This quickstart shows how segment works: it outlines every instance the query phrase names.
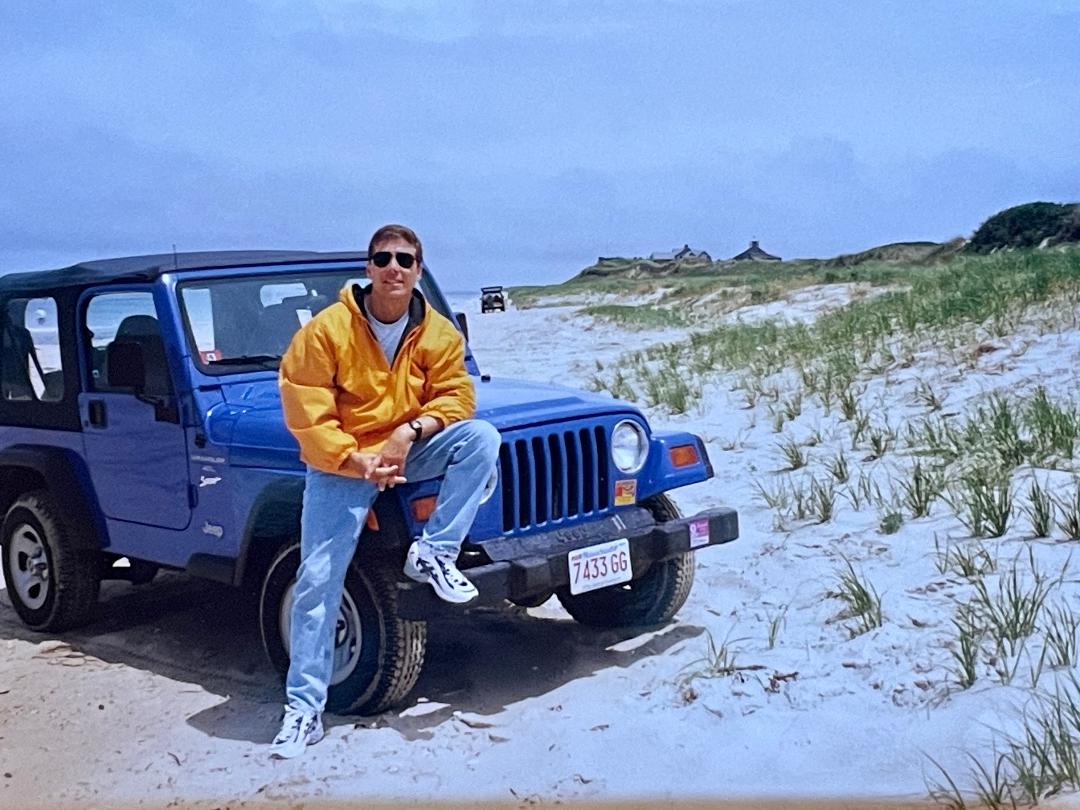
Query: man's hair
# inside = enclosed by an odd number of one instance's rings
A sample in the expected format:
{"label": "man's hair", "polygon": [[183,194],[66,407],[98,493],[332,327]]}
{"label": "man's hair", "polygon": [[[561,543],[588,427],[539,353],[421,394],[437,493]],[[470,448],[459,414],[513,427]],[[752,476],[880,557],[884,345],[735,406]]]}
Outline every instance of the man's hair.
{"label": "man's hair", "polygon": [[389,239],[398,238],[411,244],[415,249],[418,264],[422,263],[423,259],[422,245],[419,238],[414,231],[406,226],[397,224],[390,224],[380,227],[373,235],[369,243],[368,252],[369,261],[375,251],[376,245]]}

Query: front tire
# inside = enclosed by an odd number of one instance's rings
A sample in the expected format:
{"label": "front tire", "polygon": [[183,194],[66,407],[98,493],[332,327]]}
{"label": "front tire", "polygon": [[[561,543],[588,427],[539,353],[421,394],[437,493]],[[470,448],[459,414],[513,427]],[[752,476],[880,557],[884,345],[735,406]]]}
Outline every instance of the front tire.
{"label": "front tire", "polygon": [[43,489],[22,494],[8,510],[0,527],[0,539],[3,573],[12,605],[22,621],[33,630],[54,632],[72,628],[88,622],[97,599],[100,585],[100,552],[88,530],[65,518],[64,504],[49,491]]}
{"label": "front tire", "polygon": [[[335,634],[334,667],[327,698],[327,710],[337,713],[376,714],[402,702],[414,686],[422,668],[426,646],[426,622],[400,619],[397,614],[397,592],[395,572],[390,567],[369,562],[363,565],[354,559],[347,570]],[[283,675],[289,668],[288,640],[293,587],[300,562],[300,546],[294,542],[277,554],[266,573],[259,602],[259,621],[264,647],[270,660]]]}
{"label": "front tire", "polygon": [[[695,554],[691,551],[671,559],[655,562],[643,576],[626,583],[576,595],[571,594],[568,587],[560,588],[556,593],[561,604],[574,619],[583,624],[609,628],[665,624],[672,619],[685,602],[693,585],[695,566]],[[657,494],[643,501],[642,506],[647,507],[657,522],[664,522],[681,516],[675,503],[665,494]]]}

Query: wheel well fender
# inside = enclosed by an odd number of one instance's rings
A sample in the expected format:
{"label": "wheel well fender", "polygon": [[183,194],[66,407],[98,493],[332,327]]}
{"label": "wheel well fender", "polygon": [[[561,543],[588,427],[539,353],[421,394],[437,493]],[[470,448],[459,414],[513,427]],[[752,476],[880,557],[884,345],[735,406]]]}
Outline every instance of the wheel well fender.
{"label": "wheel well fender", "polygon": [[[238,555],[235,584],[253,588],[258,587],[263,575],[278,552],[286,543],[299,540],[300,536],[304,481],[302,475],[278,480],[266,486],[253,502]],[[390,548],[404,548],[408,537],[400,499],[397,493],[388,491],[377,498],[372,508],[378,528],[373,530],[370,520],[363,530],[357,553],[362,555]]]}
{"label": "wheel well fender", "polygon": [[304,481],[303,476],[289,476],[275,480],[262,489],[252,503],[240,547],[235,570],[235,584],[256,587],[278,550],[289,541],[299,538]]}
{"label": "wheel well fender", "polygon": [[22,444],[0,449],[0,517],[4,514],[21,495],[29,491],[44,488],[65,499],[72,519],[91,528],[98,547],[107,545],[107,530],[85,461],[77,453],[64,448]]}

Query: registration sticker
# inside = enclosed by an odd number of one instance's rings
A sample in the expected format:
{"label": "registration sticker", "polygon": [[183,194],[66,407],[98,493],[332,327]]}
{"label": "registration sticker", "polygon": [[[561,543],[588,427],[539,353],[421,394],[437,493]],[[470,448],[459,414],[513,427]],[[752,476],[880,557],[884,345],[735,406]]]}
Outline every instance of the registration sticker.
{"label": "registration sticker", "polygon": [[709,524],[708,519],[699,519],[689,522],[689,532],[690,548],[695,548],[709,544]]}
{"label": "registration sticker", "polygon": [[616,506],[628,505],[632,505],[636,503],[636,480],[632,479],[615,481],[614,502]]}
{"label": "registration sticker", "polygon": [[628,581],[632,578],[630,548],[628,539],[624,538],[572,551],[568,554],[568,563],[571,594],[577,594]]}

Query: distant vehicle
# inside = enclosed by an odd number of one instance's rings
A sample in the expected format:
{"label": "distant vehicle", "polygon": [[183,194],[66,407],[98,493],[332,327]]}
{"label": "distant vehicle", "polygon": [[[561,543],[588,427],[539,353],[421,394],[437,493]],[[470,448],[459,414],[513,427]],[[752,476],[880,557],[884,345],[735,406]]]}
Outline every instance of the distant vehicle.
{"label": "distant vehicle", "polygon": [[[365,253],[274,252],[175,253],[88,262],[61,270],[0,275],[0,557],[10,605],[26,626],[50,634],[92,620],[102,578],[148,583],[163,567],[241,587],[257,599],[260,631],[269,659],[284,672],[288,665],[293,584],[300,559],[299,533],[306,470],[284,419],[278,389],[278,361],[297,329],[365,275]],[[714,476],[701,438],[683,431],[653,431],[639,409],[628,403],[573,389],[481,375],[466,342],[465,363],[475,380],[478,418],[489,420],[503,435],[499,461],[483,494],[459,564],[480,590],[479,604],[537,606],[554,594],[577,622],[604,627],[661,625],[673,618],[691,591],[697,553],[738,537],[736,510],[717,506],[683,518],[667,492]],[[336,626],[328,709],[375,714],[403,701],[419,677],[425,654],[428,617],[455,609],[401,573],[406,550],[425,525],[440,484],[432,480],[404,483],[379,495],[346,578]],[[455,317],[426,265],[419,284],[427,303],[448,318]],[[57,324],[54,337],[29,328],[39,304]]]}
{"label": "distant vehicle", "polygon": [[485,313],[497,310],[502,311],[506,310],[505,294],[502,286],[489,286],[481,288],[481,312]]}

